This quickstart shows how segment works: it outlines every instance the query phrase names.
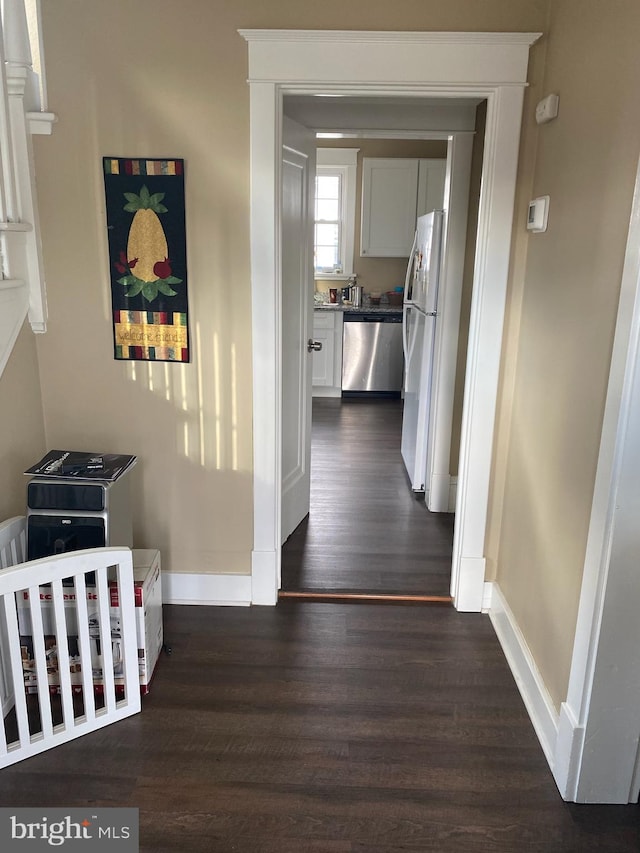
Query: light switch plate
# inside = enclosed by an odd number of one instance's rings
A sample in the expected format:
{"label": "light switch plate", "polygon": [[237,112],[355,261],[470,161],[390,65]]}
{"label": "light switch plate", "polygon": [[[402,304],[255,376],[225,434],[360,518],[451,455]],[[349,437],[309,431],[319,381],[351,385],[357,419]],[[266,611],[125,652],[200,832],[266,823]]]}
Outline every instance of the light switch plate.
{"label": "light switch plate", "polygon": [[558,111],[559,97],[555,94],[550,94],[544,98],[537,104],[535,114],[537,123],[542,124],[548,122],[557,117]]}

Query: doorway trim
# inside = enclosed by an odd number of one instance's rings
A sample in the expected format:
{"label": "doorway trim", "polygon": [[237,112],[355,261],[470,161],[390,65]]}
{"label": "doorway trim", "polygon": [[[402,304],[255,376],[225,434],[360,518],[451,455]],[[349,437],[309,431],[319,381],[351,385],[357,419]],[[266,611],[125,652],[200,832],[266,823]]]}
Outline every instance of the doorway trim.
{"label": "doorway trim", "polygon": [[455,609],[473,612],[482,610],[485,569],[484,545],[503,325],[511,238],[522,107],[530,47],[541,33],[453,33],[271,30],[239,30],[249,47],[251,170],[251,271],[252,285],[254,545],[252,555],[252,603],[275,605],[280,584],[281,443],[281,300],[279,226],[280,153],[282,138],[282,99],[285,94],[375,95],[455,98],[486,97],[488,105],[462,424],[451,589]]}

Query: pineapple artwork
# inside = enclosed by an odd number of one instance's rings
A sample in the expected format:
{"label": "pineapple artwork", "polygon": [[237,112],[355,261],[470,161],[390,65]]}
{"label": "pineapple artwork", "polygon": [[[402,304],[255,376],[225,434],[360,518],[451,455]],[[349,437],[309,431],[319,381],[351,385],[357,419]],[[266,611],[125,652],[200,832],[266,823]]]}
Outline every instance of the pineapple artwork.
{"label": "pineapple artwork", "polygon": [[114,358],[128,360],[189,361],[185,223],[183,160],[110,158],[103,159],[109,247],[114,334]]}

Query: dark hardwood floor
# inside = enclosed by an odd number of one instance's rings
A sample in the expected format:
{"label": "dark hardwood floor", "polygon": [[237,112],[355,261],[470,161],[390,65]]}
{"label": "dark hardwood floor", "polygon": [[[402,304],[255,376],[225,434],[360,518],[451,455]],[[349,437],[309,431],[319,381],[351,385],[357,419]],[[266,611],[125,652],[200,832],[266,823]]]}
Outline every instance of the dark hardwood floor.
{"label": "dark hardwood floor", "polygon": [[[280,601],[276,607],[227,608],[164,606],[165,636],[174,652],[161,658],[141,714],[0,771],[0,806],[134,807],[140,810],[140,850],[146,853],[528,853],[636,853],[640,848],[640,811],[637,806],[578,806],[562,802],[488,617],[443,607]],[[448,591],[452,516],[431,515],[411,496],[398,457],[400,409],[394,402],[323,402],[316,407],[312,515],[285,547],[286,583],[314,589],[432,592]]]}
{"label": "dark hardwood floor", "polygon": [[139,807],[142,851],[153,853],[559,853],[636,853],[640,843],[638,806],[569,806],[560,798],[488,618],[444,608],[280,602],[277,607],[225,608],[166,606],[165,631],[174,653],[160,659],[150,695],[143,699],[143,713],[0,772],[1,806]]}
{"label": "dark hardwood floor", "polygon": [[282,553],[282,587],[284,591],[363,592],[449,596],[454,515],[429,512],[423,500],[417,499],[411,491],[400,453],[402,401],[386,399],[315,399],[313,403],[313,416],[310,514],[286,541]]}

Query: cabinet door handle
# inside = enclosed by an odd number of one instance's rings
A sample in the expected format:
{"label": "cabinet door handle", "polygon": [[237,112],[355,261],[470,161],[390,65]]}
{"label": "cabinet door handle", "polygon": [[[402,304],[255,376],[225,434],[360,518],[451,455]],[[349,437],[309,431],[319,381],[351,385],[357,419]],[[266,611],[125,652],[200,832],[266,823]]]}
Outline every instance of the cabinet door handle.
{"label": "cabinet door handle", "polygon": [[317,352],[321,351],[323,346],[321,341],[315,341],[310,337],[308,341],[307,348],[308,352],[313,352],[313,351]]}

